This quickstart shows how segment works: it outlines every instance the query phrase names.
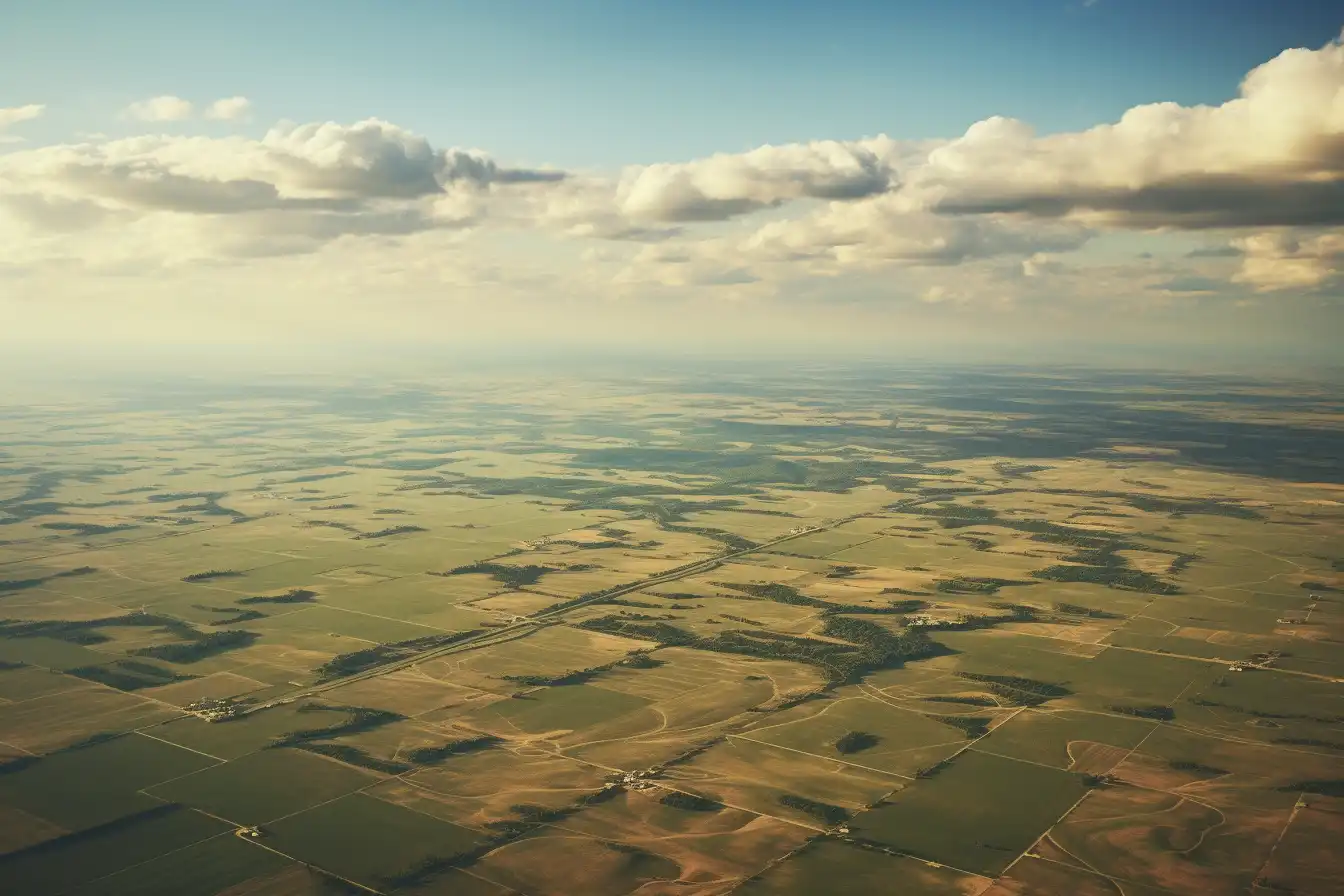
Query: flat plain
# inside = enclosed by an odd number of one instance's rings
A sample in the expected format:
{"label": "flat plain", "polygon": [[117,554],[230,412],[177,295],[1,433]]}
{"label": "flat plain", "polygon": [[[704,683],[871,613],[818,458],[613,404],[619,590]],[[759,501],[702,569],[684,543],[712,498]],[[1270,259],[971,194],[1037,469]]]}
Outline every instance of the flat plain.
{"label": "flat plain", "polygon": [[389,384],[319,382],[102,384],[0,409],[0,878],[26,896],[390,894],[939,894],[1333,894],[1344,872],[1344,520],[1344,407],[1329,387],[1188,376],[925,368],[783,374],[740,367],[709,374],[534,380],[472,376]]}

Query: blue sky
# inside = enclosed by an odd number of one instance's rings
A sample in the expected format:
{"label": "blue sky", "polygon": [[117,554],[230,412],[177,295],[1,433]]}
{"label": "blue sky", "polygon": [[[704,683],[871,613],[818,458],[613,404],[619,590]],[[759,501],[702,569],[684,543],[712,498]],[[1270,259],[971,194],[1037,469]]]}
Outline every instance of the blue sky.
{"label": "blue sky", "polygon": [[1338,34],[1343,19],[1338,3],[1298,0],[1000,0],[762,0],[647,2],[636,0],[415,0],[380,2],[345,0],[236,0],[226,3],[77,0],[9,1],[0,33],[0,105],[45,102],[49,113],[27,133],[50,140],[78,130],[118,133],[115,110],[146,96],[173,94],[198,101],[241,93],[252,100],[258,129],[278,119],[352,121],[376,115],[447,145],[479,146],[504,159],[583,168],[683,159],[762,145],[821,138],[850,139],[882,132],[900,138],[954,137],[975,121],[996,114],[1022,118],[1044,132],[1075,130],[1116,118],[1131,105],[1168,100],[1188,105],[1226,101],[1245,72],[1289,46],[1317,47]]}
{"label": "blue sky", "polygon": [[1034,354],[1101,343],[1127,351],[1214,344],[1236,360],[1272,345],[1333,357],[1344,316],[1344,7],[1334,0],[337,0],[0,0],[0,341],[160,342],[357,339],[648,345],[808,346],[935,352],[957,344]]}

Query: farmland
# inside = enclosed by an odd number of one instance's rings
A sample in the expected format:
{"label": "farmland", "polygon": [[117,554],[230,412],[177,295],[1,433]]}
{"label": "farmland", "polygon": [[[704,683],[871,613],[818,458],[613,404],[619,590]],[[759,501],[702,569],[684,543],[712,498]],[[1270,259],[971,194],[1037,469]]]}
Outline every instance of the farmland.
{"label": "farmland", "polygon": [[729,367],[718,375],[345,383],[102,385],[0,409],[0,874],[26,894],[240,896],[244,893],[801,894],[827,892],[1044,896],[1055,893],[1326,894],[1344,874],[1336,844],[1344,825],[1344,406],[1325,388],[1180,376],[889,369],[790,375]]}

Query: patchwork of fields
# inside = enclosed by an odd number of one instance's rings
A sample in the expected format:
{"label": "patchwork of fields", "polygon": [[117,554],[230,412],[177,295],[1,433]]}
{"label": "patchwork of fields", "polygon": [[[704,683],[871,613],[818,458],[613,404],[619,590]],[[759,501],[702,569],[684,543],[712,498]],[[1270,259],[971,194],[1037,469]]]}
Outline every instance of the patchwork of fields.
{"label": "patchwork of fields", "polygon": [[870,371],[799,378],[733,375],[714,381],[431,382],[382,387],[279,382],[231,389],[200,383],[54,395],[43,405],[0,407],[0,887],[23,896],[390,894],[986,894],[1335,894],[1344,858],[1344,413],[1328,392],[1217,380]]}

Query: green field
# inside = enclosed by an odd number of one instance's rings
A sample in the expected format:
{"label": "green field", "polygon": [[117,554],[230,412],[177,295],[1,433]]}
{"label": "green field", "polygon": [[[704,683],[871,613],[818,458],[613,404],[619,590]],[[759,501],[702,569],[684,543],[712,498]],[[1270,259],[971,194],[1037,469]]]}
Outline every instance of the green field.
{"label": "green field", "polygon": [[370,773],[308,753],[291,749],[266,749],[150,789],[148,793],[161,799],[183,803],[221,817],[239,825],[260,824],[297,813],[318,804],[355,791],[376,782],[378,778]]}
{"label": "green field", "polygon": [[[1015,716],[1005,724],[997,728],[977,744],[977,750],[1066,769],[1082,759],[1087,748],[1098,745],[1128,749],[1135,747],[1152,731],[1157,723],[1116,715],[1064,710],[1043,712],[1029,710]],[[1112,764],[1123,755],[1123,751],[1113,758]]]}
{"label": "green field", "polygon": [[646,705],[649,701],[633,695],[605,689],[595,685],[568,685],[528,691],[523,697],[496,702],[479,714],[480,724],[496,727],[502,724],[528,734],[534,734],[563,729],[576,730],[605,722]]}
{"label": "green field", "polygon": [[25,896],[54,896],[76,886],[153,859],[227,831],[227,824],[185,808],[162,806],[97,829],[56,839],[27,849],[0,856],[0,878]]}
{"label": "green field", "polygon": [[481,839],[478,833],[415,811],[362,794],[356,793],[316,807],[267,826],[267,844],[304,862],[328,869],[339,875],[375,888],[386,887],[388,881],[409,872],[426,860],[447,858],[469,849]]}
{"label": "green field", "polygon": [[70,896],[212,896],[233,887],[271,875],[291,865],[283,857],[262,849],[228,833],[223,833],[110,875],[70,891]]}
{"label": "green field", "polygon": [[868,896],[875,893],[898,893],[902,896],[935,896],[959,892],[961,887],[974,885],[976,878],[950,869],[933,866],[910,858],[838,841],[820,840],[808,845],[785,862],[768,869],[760,876],[752,878],[737,891],[745,896],[813,896],[820,893],[837,894],[841,896]]}
{"label": "green field", "polygon": [[[1262,873],[1269,883],[1344,880],[1334,805],[1344,773],[1344,471],[1344,405],[1320,384],[1201,376],[963,367],[645,370],[617,374],[501,377],[487,371],[378,381],[316,376],[216,382],[184,369],[162,384],[71,384],[48,402],[0,403],[6,436],[0,448],[0,892],[5,896],[358,896],[361,886],[392,896],[586,896],[850,893],[986,896],[1233,893]],[[809,534],[766,546],[779,534],[806,527]],[[255,841],[232,827],[260,824]]]}
{"label": "green field", "polygon": [[962,754],[932,778],[919,781],[894,796],[888,803],[858,817],[850,826],[855,835],[911,855],[974,873],[992,875],[1000,872],[1058,820],[1086,792],[1078,775],[971,751]]}
{"label": "green field", "polygon": [[[897,774],[912,776],[918,768],[931,765],[964,745],[963,733],[926,715],[911,710],[896,708],[876,700],[860,697],[830,704],[804,704],[801,710],[820,713],[808,716],[796,710],[790,712],[800,716],[793,722],[785,716],[771,720],[766,726],[748,731],[746,737],[772,744]],[[836,743],[851,732],[862,732],[878,738],[875,745],[850,753],[837,750]],[[930,710],[951,711],[960,707],[930,704]]]}
{"label": "green field", "polygon": [[158,805],[158,801],[139,793],[142,789],[216,765],[213,759],[137,734],[129,734],[97,745],[50,755],[21,770],[0,776],[0,804],[23,809],[71,830],[82,830]]}

